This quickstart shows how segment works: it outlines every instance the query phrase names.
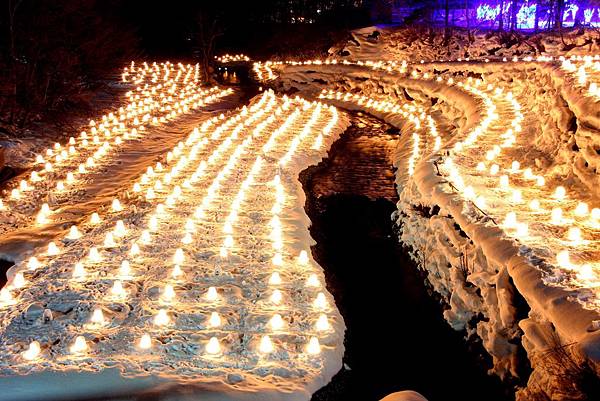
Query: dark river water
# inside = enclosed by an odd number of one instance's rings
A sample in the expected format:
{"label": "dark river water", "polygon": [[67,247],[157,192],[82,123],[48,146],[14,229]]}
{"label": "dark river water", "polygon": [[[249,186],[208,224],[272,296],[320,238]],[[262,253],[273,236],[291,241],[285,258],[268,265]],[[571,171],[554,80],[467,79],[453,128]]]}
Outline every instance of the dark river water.
{"label": "dark river water", "polygon": [[428,292],[424,278],[399,244],[391,216],[396,207],[397,198],[391,155],[398,139],[398,132],[379,120],[354,113],[351,127],[334,145],[328,158],[319,165],[304,171],[301,177],[307,197],[306,210],[312,222],[311,234],[317,243],[312,250],[314,257],[324,269],[329,290],[334,296],[347,326],[345,342],[345,367],[332,382],[313,396],[313,401],[379,400],[389,393],[402,390],[416,390],[432,401],[463,400],[510,400],[498,378],[486,375],[488,362],[467,346],[460,333],[452,330],[442,317],[442,308]]}

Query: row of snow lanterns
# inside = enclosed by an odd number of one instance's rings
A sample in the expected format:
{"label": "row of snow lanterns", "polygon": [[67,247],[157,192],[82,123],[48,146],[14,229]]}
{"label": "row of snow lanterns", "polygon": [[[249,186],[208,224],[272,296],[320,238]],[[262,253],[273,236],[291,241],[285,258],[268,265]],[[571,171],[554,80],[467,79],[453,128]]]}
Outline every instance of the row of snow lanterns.
{"label": "row of snow lanterns", "polygon": [[[185,257],[182,249],[178,247],[173,256],[174,267],[172,273],[172,277],[180,277],[183,273],[178,265],[183,262]],[[87,351],[87,343],[83,336],[77,336],[69,351],[76,354]],[[30,348],[22,353],[23,358],[30,360],[36,359],[41,351],[39,343],[35,341],[30,344]],[[153,320],[157,326],[167,325],[171,322],[167,311],[161,308]],[[110,296],[121,298],[127,295],[121,281],[115,281],[110,291]],[[212,337],[206,346],[206,353],[211,354],[220,354],[220,346],[218,340]],[[101,325],[105,323],[102,309],[98,308],[94,310],[89,324]],[[268,336],[262,336],[258,351],[268,353],[273,351],[273,346]],[[330,328],[326,315],[320,314],[315,326],[317,331],[326,331]],[[316,337],[311,337],[306,350],[310,354],[319,354],[320,346]],[[86,275],[82,263],[77,263],[73,269],[73,278],[80,280]],[[137,346],[142,349],[150,348],[152,344],[150,334],[144,334],[140,339]],[[314,303],[315,307],[323,310],[327,308],[327,301],[323,293],[319,293]],[[162,293],[162,300],[170,301],[176,296],[172,287],[167,285]],[[97,262],[101,259],[97,248],[91,247],[88,258],[93,262]],[[119,220],[115,226],[114,235],[122,236],[126,230],[123,222]],[[209,320],[211,327],[220,325],[221,317],[214,311]],[[217,300],[218,294],[214,287],[210,287],[205,295],[208,300]],[[308,254],[303,250],[298,259],[298,264],[304,266],[308,265]],[[318,278],[313,274],[307,279],[307,286],[320,286]],[[120,275],[129,275],[129,265],[128,261],[122,261]],[[139,245],[134,242],[129,253],[134,256],[140,252]],[[39,268],[39,262],[33,257],[28,263],[30,269]],[[282,203],[281,187],[276,184],[276,196],[277,202]],[[270,322],[271,328],[276,328],[282,320],[274,316]],[[259,109],[267,95],[266,92],[261,101],[254,106],[260,110],[254,114],[263,114],[265,109]],[[271,277],[270,284],[277,283],[281,276],[274,273]],[[237,147],[230,160],[234,160],[240,153],[239,148],[245,144],[243,143]],[[333,126],[328,123],[322,134],[328,135]],[[149,231],[144,230],[139,240],[144,243],[144,238]],[[189,219],[186,223],[186,230],[190,231],[192,225]],[[337,111],[332,109],[333,120],[337,120]],[[239,121],[239,115],[227,121],[224,125],[231,121]],[[229,138],[236,137],[240,130],[235,130]],[[159,213],[149,218],[149,226]],[[276,212],[283,206],[279,203],[279,208],[274,207],[271,212]],[[198,132],[195,131],[191,138],[198,139]],[[199,208],[204,208],[207,203],[204,200]],[[190,153],[194,153],[197,149],[194,144]],[[270,96],[270,104],[274,103],[271,93]],[[202,131],[206,131],[208,125],[204,125]],[[174,195],[179,187],[175,185]],[[51,248],[53,254],[57,254],[56,250]],[[283,157],[279,162],[285,164]],[[242,188],[247,187],[247,184],[242,184]],[[256,173],[256,169],[254,168],[250,171]],[[199,169],[204,165],[200,162]],[[24,283],[18,283],[21,288]],[[159,204],[156,211],[161,209]],[[233,205],[240,205],[235,201]],[[217,177],[223,177],[220,173]],[[204,216],[204,210],[200,215]],[[15,284],[13,279],[11,286]],[[187,145],[192,145],[188,141]],[[120,204],[117,209],[121,208]]]}
{"label": "row of snow lanterns", "polygon": [[[486,107],[486,117],[480,126],[472,131],[464,142],[459,142],[454,145],[454,151],[460,152],[464,146],[472,146],[476,141],[478,136],[486,131],[491,123],[497,119],[496,107],[491,97],[477,88],[483,81],[475,81],[474,86],[469,85],[474,81],[469,77],[467,85],[457,84],[482,99]],[[485,153],[485,161],[477,162],[477,171],[486,171],[486,162],[492,162],[500,153],[502,148],[514,146],[516,139],[516,135],[521,129],[520,123],[523,119],[519,104],[511,93],[507,93],[505,100],[511,103],[516,115],[511,127],[501,136],[504,140],[500,146],[495,146]],[[451,158],[447,158],[444,165],[450,173],[450,177],[455,185],[463,191],[465,197],[470,200],[482,210],[487,207],[484,195],[476,196],[473,187],[464,185],[464,181],[460,175]],[[380,105],[372,99],[365,101],[366,97],[354,94],[328,91],[324,89],[320,96],[324,98],[347,101],[353,98],[358,104],[379,112],[390,112],[392,108]],[[521,169],[519,161],[513,161],[510,167],[505,170],[510,174],[521,173],[526,180],[533,180],[539,188],[545,186],[545,178],[541,175],[535,175],[531,168]],[[574,215],[581,218],[589,216],[594,227],[600,219],[600,209],[596,208],[590,210],[586,202],[579,202],[573,211]],[[503,226],[508,229],[514,229],[516,234],[521,237],[526,236],[528,232],[527,224],[516,222],[516,212],[507,212]],[[509,175],[505,174],[498,175],[502,169],[498,164],[492,163],[489,168],[489,175],[499,177],[499,187],[506,190],[510,188]],[[582,237],[580,228],[573,226],[568,229],[567,240],[570,246],[576,246],[587,242]],[[596,283],[599,279],[593,272],[593,268],[588,263],[579,267],[578,278]],[[559,266],[573,270],[576,266],[570,262],[568,249],[558,252],[557,261]],[[551,210],[551,224],[558,225],[565,225],[562,208],[556,207]],[[414,161],[418,156],[418,138],[413,135],[413,151],[409,161],[409,175],[414,169]],[[564,200],[567,196],[565,188],[559,185],[551,197],[559,201]],[[513,189],[511,198],[514,203],[523,203],[523,192],[518,189]],[[536,199],[529,201],[529,207],[534,211],[540,211],[540,202]],[[421,75],[415,70],[411,74],[412,78],[430,79],[428,72]],[[495,88],[495,95],[503,94],[499,88]],[[454,84],[451,77],[447,84]],[[441,83],[442,78],[438,76],[436,80]],[[492,91],[492,86],[488,85],[487,90]],[[439,141],[435,148],[439,149]]]}
{"label": "row of snow lanterns", "polygon": [[[12,281],[0,291],[0,304],[5,306],[17,303],[10,292],[11,289],[22,288],[26,283],[23,274],[19,272],[14,276]],[[114,237],[121,237],[127,232],[122,220],[118,220],[113,232],[108,232],[104,241],[104,246],[112,246],[106,242],[112,242]],[[73,280],[84,280],[88,274],[82,261],[73,266],[72,276]],[[34,359],[39,355],[40,347],[38,341],[31,342],[29,349],[21,355],[28,360]],[[83,336],[78,336],[69,350],[74,353],[79,353],[87,350],[87,344]],[[86,262],[95,263],[101,262],[102,258],[97,247],[90,247]],[[102,309],[96,308],[90,319],[90,323],[101,326],[105,323]],[[121,281],[115,281],[109,295],[120,297],[126,294]],[[172,161],[180,156],[184,144],[180,142],[167,156],[168,162]],[[158,162],[155,167],[149,166],[140,181],[144,181],[144,177],[154,176],[155,172],[163,171],[162,163]],[[37,257],[31,257],[27,263],[28,270],[35,270],[41,267],[41,263]],[[67,235],[68,240],[81,238],[82,234],[76,226],[72,226]],[[60,250],[53,241],[48,246],[46,256],[52,256],[60,255]],[[130,276],[130,263],[125,259],[121,264],[120,271],[120,276]],[[201,132],[195,129],[185,142],[187,146],[198,140]],[[219,118],[215,117],[202,125],[201,131],[204,132],[218,120],[223,120],[224,116],[220,114]],[[116,213],[123,210],[123,206],[119,200],[115,198],[111,206],[111,212]],[[94,211],[89,220],[90,224],[95,225],[100,223],[101,219],[98,213]],[[139,254],[140,250],[139,246],[135,242],[129,251],[132,256]],[[149,232],[144,230],[140,238],[141,243],[149,242]],[[147,343],[145,334],[140,341],[141,346]],[[173,171],[164,175],[169,176]],[[135,191],[137,183],[133,186]]]}
{"label": "row of snow lanterns", "polygon": [[133,60],[129,67],[125,67],[121,76],[123,82],[129,82],[138,85],[142,83],[149,82],[155,84],[161,81],[167,82],[171,74],[175,73],[177,81],[185,73],[184,82],[189,82],[197,84],[199,81],[199,64],[194,65],[178,63],[176,68],[173,63],[169,62],[157,63],[155,62],[150,65],[146,62],[137,67]]}
{"label": "row of snow lanterns", "polygon": [[[71,137],[66,146],[56,142],[53,147],[46,149],[43,155],[38,155],[35,162],[43,167],[31,173],[30,179],[21,181],[18,187],[11,191],[9,200],[18,202],[22,198],[24,193],[36,190],[36,185],[47,183],[55,176],[61,176],[65,178],[56,182],[56,190],[61,191],[75,183],[78,175],[85,174],[110,152],[117,150],[124,140],[136,138],[145,130],[147,124],[156,124],[164,122],[201,105],[212,102],[223,96],[228,95],[228,91],[220,91],[215,87],[204,91],[189,82],[189,71],[185,78],[168,79],[155,85],[146,84],[143,89],[139,87],[127,94],[129,101],[128,106],[120,108],[117,114],[110,113],[102,117],[102,121],[98,124],[92,119],[89,124],[89,133],[83,130],[78,138]],[[43,225],[51,212],[47,204],[44,204],[37,215],[36,221]],[[74,168],[69,166],[68,162],[86,152],[92,153],[85,162]],[[8,207],[0,199],[0,210]]]}
{"label": "row of snow lanterns", "polygon": [[[546,180],[544,176],[534,174],[531,168],[522,168],[520,162],[515,160],[508,166],[503,167],[495,162],[504,149],[515,147],[517,136],[521,131],[521,123],[524,117],[520,110],[520,105],[511,92],[504,94],[501,88],[495,88],[491,85],[487,85],[486,91],[493,93],[493,98],[477,87],[484,85],[482,81],[469,78],[466,84],[459,83],[465,90],[484,98],[488,118],[481,124],[470,132],[466,139],[455,143],[452,153],[458,156],[465,149],[475,145],[479,136],[487,132],[491,123],[498,119],[496,103],[492,100],[508,102],[511,106],[514,116],[508,129],[500,137],[503,141],[498,145],[493,145],[492,148],[482,153],[478,150],[477,154],[483,154],[482,160],[476,163],[476,171],[498,179],[498,189],[505,192],[511,191],[509,203],[520,204],[527,203],[522,190],[510,187],[510,177],[515,176],[534,183],[541,190],[545,189]],[[488,209],[484,194],[477,196],[475,189],[470,185],[466,185],[465,180],[460,172],[460,168],[455,164],[452,157],[448,157],[444,160],[443,167],[449,174],[450,180],[466,199],[470,200],[482,210]],[[599,279],[590,264],[576,265],[570,261],[568,248],[557,252],[556,261],[557,265],[563,268],[576,271],[578,279],[589,284],[595,284]],[[513,211],[507,211],[503,217],[502,228],[512,230],[518,238],[524,239],[529,235],[528,224],[517,220],[517,213]],[[588,219],[592,227],[596,227],[600,218],[600,209],[596,208],[590,210],[587,202],[578,202],[571,214],[580,219]],[[586,242],[582,237],[581,229],[575,225],[568,228],[566,241],[567,247],[576,247]],[[557,206],[551,209],[549,223],[558,226],[562,226],[569,222],[563,217],[563,209]],[[569,198],[567,191],[563,186],[556,186],[549,198],[558,204]],[[541,202],[537,199],[530,199],[528,203],[529,208],[533,213],[546,212],[541,207]]]}
{"label": "row of snow lanterns", "polygon": [[244,62],[248,62],[251,60],[250,59],[247,55],[243,54],[223,54],[225,55],[218,56],[214,56],[215,60],[220,63],[223,64],[233,63]]}
{"label": "row of snow lanterns", "polygon": [[[355,61],[331,59],[316,59],[299,61],[293,60],[277,61],[255,62],[253,68],[254,71],[260,81],[268,81],[278,78],[271,67],[286,65],[299,66],[304,65],[308,66],[317,65],[350,65],[369,68],[373,70],[378,70],[390,72],[398,72],[402,74],[406,73],[409,63],[405,60],[400,62],[396,60],[361,60]],[[579,68],[579,83],[584,86],[586,74],[585,68],[591,68],[596,72],[600,70],[600,55],[572,56],[568,58],[561,56],[557,57],[540,55],[534,58],[533,56],[526,56],[522,57],[514,56],[510,58],[504,57],[500,60],[503,62],[535,62],[545,63],[557,61],[563,63],[563,67],[571,72],[575,72],[572,62],[582,62],[585,64]],[[410,64],[414,64],[460,62],[482,61],[488,63],[492,60],[488,58],[477,60],[473,60],[467,56],[467,58],[428,60],[421,59],[418,63],[414,62]],[[600,97],[600,83],[592,82],[589,87],[589,94],[592,96]],[[583,78],[584,84],[580,83]]]}
{"label": "row of snow lanterns", "polygon": [[[593,56],[571,56],[569,60],[563,56],[556,58],[568,72],[576,72],[579,86],[585,86],[591,75],[600,71],[600,55]],[[477,164],[477,171],[486,171],[486,162],[494,161],[503,147],[512,147],[516,141],[516,134],[521,128],[519,124],[523,117],[518,103],[509,92],[506,97],[516,111],[516,118],[512,121],[513,126],[502,135],[504,142],[485,153],[485,159]],[[492,99],[482,91],[467,85],[465,89],[483,99],[488,114],[480,126],[471,132],[465,143],[458,142],[453,150],[460,152],[464,145],[472,145],[478,136],[486,131],[490,123],[498,118]],[[452,181],[460,187],[466,197],[481,209],[487,209],[484,195],[477,196],[471,186],[466,186],[451,158],[447,158],[445,164],[451,174]],[[557,265],[571,270],[579,268],[578,277],[584,281],[596,283],[598,278],[590,264],[576,266],[569,260],[569,250],[562,250],[557,255]],[[406,72],[407,62],[402,62],[399,66],[397,61],[362,61],[352,62],[345,60],[339,64],[363,66],[378,70]],[[513,161],[507,171],[511,174],[522,173],[524,179],[534,181],[538,187],[545,187],[545,176],[534,174],[531,168],[521,169],[519,161]],[[579,202],[573,211],[573,215],[582,218],[589,217],[591,226],[596,227],[600,219],[600,209],[596,208],[590,209],[586,202]],[[338,60],[310,60],[301,62],[293,61],[257,63],[256,68],[286,64],[291,65],[338,65]],[[515,229],[518,236],[526,236],[528,232],[527,224],[516,222],[516,212],[508,212],[504,224],[505,228]],[[570,246],[576,246],[586,242],[579,227],[573,226],[568,229],[567,240]],[[551,224],[564,225],[563,211],[559,206],[551,210]],[[565,187],[557,186],[551,198],[561,201],[568,198]],[[499,179],[499,187],[506,190],[510,187],[508,174],[500,174]],[[513,189],[511,198],[514,203],[523,203],[523,195],[521,190]],[[592,96],[600,95],[597,82],[593,81],[589,84],[588,93]],[[489,168],[489,175],[496,176],[501,172],[500,165],[493,163]],[[415,79],[432,79],[428,73],[420,74],[414,69],[410,76]],[[540,212],[540,200],[534,199],[529,202],[529,207],[536,212]],[[418,152],[418,139],[413,137],[413,160]],[[542,62],[551,62],[556,60],[552,57],[540,56],[535,61]],[[533,62],[533,57],[528,56],[520,59],[515,56],[512,61]],[[323,95],[327,90],[323,90],[322,97],[331,97],[331,91]],[[503,93],[499,87],[495,89],[497,95]],[[452,86],[454,82],[451,77],[447,83]],[[578,68],[574,62],[583,62]],[[482,81],[476,81],[475,86],[479,86]],[[438,76],[436,80],[442,82],[442,77]],[[501,60],[507,63],[507,57]],[[271,80],[275,76],[270,72]],[[409,173],[413,170],[409,164]],[[473,82],[470,77],[468,82]],[[346,94],[346,100],[350,95]],[[339,94],[336,100],[340,100]]]}
{"label": "row of snow lanterns", "polygon": [[575,61],[577,62],[581,62],[578,67],[570,58],[563,61],[561,66],[563,70],[575,75],[577,87],[586,88],[587,85],[587,94],[597,100],[600,100],[600,57],[586,56],[581,59]]}
{"label": "row of snow lanterns", "polygon": [[427,125],[427,131],[434,141],[432,149],[428,149],[435,152],[440,150],[442,142],[437,130],[435,122],[424,110],[421,106],[405,103],[401,105],[397,103],[387,100],[383,100],[363,95],[323,89],[318,98],[338,101],[346,103],[352,103],[356,106],[360,107],[374,114],[379,114],[383,113],[387,114],[400,115],[410,122],[416,131],[412,133],[411,137],[413,144],[412,150],[408,160],[408,166],[407,170],[410,176],[414,173],[415,165],[422,155],[421,142],[421,136],[417,132],[423,128],[422,125]]}

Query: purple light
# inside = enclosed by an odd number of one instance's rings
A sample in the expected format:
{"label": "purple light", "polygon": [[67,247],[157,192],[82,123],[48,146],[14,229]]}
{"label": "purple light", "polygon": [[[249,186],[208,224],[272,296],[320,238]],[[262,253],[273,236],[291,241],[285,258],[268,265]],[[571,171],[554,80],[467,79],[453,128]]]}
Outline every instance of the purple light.
{"label": "purple light", "polygon": [[[552,26],[553,21],[553,17],[550,10],[534,1],[527,1],[520,5],[516,15],[517,19],[516,24],[518,29],[529,30],[536,28],[536,12],[537,14],[537,27],[543,29]],[[476,9],[476,18],[481,26],[492,28],[498,26],[501,17],[505,26],[509,25],[510,13],[513,1],[507,1],[503,3],[501,14],[501,5],[497,2],[492,1],[479,4]],[[579,22],[585,26],[594,27],[600,27],[600,7],[584,7],[574,1],[570,2],[566,2],[563,14],[563,26],[568,27],[574,26],[579,12],[583,11],[583,19]]]}

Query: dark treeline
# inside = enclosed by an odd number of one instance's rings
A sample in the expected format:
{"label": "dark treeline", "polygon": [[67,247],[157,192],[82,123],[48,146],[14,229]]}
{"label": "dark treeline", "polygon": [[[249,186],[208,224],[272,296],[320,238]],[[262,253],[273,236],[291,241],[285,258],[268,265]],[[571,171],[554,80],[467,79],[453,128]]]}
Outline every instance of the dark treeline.
{"label": "dark treeline", "polygon": [[162,1],[140,0],[5,0],[0,8],[0,120],[0,133],[14,135],[47,115],[89,108],[91,96],[102,88],[104,80],[117,72],[130,60],[170,60],[200,63],[204,72],[208,73],[213,56],[225,52],[243,52],[255,58],[321,53],[347,29],[371,23],[371,12],[381,0],[289,0],[233,1],[182,0]]}

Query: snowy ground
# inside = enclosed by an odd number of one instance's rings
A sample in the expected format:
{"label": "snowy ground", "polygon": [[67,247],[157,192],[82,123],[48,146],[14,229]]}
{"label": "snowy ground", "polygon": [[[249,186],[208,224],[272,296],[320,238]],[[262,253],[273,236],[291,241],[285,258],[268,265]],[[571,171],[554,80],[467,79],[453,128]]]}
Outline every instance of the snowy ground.
{"label": "snowy ground", "polygon": [[[562,51],[551,36],[547,38],[543,55],[531,48],[524,58],[520,49],[493,50],[497,44],[478,37],[470,49],[469,61],[451,52],[452,61],[442,60],[444,49],[421,38],[406,39],[409,31],[385,29],[377,40],[372,37],[373,27],[355,31],[351,42],[332,50],[329,60],[255,63],[256,76],[282,90],[299,90],[303,95],[326,99],[341,107],[365,110],[401,128],[404,138],[397,152],[398,168],[397,181],[400,198],[397,219],[402,228],[401,242],[410,247],[417,262],[428,272],[430,283],[449,306],[444,316],[453,327],[466,330],[469,336],[479,336],[494,361],[494,373],[506,378],[519,376],[518,349],[524,347],[535,370],[529,379],[530,387],[519,395],[527,400],[528,391],[556,391],[573,396],[549,366],[547,354],[561,344],[568,344],[574,359],[600,372],[600,261],[596,243],[600,238],[600,205],[597,168],[600,131],[600,58],[589,53],[593,45]],[[528,311],[519,306],[516,293],[526,298]],[[589,32],[581,36],[582,43],[597,33]]]}
{"label": "snowy ground", "polygon": [[[182,113],[164,128],[158,113],[153,125],[138,129],[138,137],[125,140],[131,128],[112,127],[124,141],[94,159],[94,164],[60,192],[61,203],[49,202],[50,212],[24,208],[36,191],[55,194],[55,184],[77,168],[84,156],[104,146],[79,136],[75,156],[39,173],[43,180],[28,182],[17,195],[4,200],[5,209],[23,212],[7,238],[4,253],[18,263],[8,271],[9,282],[0,295],[1,400],[115,395],[157,391],[169,399],[304,399],[328,382],[342,365],[344,323],[330,294],[325,290],[322,270],[310,257],[309,221],[303,210],[304,194],[297,179],[300,171],[318,162],[347,125],[347,117],[333,107],[296,98],[290,99],[265,91],[247,106],[218,117],[184,108],[180,101],[175,111],[157,106],[122,118],[126,121],[153,122],[152,111]],[[231,93],[215,88],[205,95],[190,86],[181,99],[202,99],[199,108]],[[152,79],[152,69],[126,76],[127,80]],[[13,244],[39,239],[29,253]],[[184,81],[185,71],[175,81]]]}

